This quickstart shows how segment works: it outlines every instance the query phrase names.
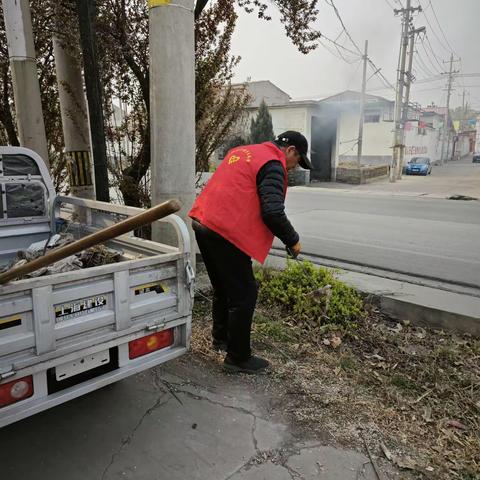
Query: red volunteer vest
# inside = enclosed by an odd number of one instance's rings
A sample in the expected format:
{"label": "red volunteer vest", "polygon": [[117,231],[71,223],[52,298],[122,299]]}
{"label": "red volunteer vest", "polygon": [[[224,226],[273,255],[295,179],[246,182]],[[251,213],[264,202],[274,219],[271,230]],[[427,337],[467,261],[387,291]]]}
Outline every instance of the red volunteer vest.
{"label": "red volunteer vest", "polygon": [[288,182],[285,154],[272,142],[267,142],[262,144],[242,146],[230,150],[195,202],[188,215],[223,237],[249,256],[262,263],[265,261],[273,242],[274,236],[264,223],[261,216],[260,200],[257,191],[256,176],[260,169],[268,162],[272,160],[280,160],[285,172],[285,195]]}

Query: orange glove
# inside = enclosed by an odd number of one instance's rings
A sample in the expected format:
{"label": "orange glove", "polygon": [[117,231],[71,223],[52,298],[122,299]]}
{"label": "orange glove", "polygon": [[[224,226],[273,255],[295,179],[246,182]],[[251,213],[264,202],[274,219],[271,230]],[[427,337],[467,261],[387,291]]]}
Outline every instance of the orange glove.
{"label": "orange glove", "polygon": [[292,258],[297,258],[301,251],[301,244],[302,243],[298,242],[296,244],[290,247],[287,247],[287,251]]}

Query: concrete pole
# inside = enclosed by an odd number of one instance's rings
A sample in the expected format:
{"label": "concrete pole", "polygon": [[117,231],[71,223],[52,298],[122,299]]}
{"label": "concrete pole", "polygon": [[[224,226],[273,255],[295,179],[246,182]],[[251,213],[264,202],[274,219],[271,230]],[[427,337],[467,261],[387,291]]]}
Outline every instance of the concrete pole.
{"label": "concrete pole", "polygon": [[59,37],[54,36],[53,41],[57,79],[65,149],[67,157],[70,188],[72,195],[84,198],[95,199],[95,190],[93,184],[93,173],[91,157],[91,150],[87,108],[83,85],[79,49],[74,45],[69,46],[69,50],[65,48]]}
{"label": "concrete pole", "polygon": [[401,146],[399,153],[398,168],[396,173],[397,175],[397,179],[401,179],[404,160],[405,146],[405,125],[408,119],[409,103],[410,93],[410,89],[412,81],[412,70],[414,50],[414,39],[415,37],[413,31],[409,31],[409,59],[408,70],[406,73],[407,80],[405,90],[405,94],[402,111],[402,118],[401,122],[403,126],[401,130]]}
{"label": "concrete pole", "polygon": [[[441,164],[445,163],[448,157],[449,143],[450,142],[449,133],[448,122],[450,101],[452,88],[453,78],[453,74],[458,72],[453,72],[453,67],[454,57],[452,52],[450,60],[450,68],[448,73],[447,96],[447,101],[445,117],[444,122],[444,126],[441,155]],[[446,146],[446,151],[444,150]]]}
{"label": "concrete pole", "polygon": [[365,109],[366,91],[366,87],[367,79],[366,79],[368,59],[368,39],[365,42],[365,50],[363,58],[364,63],[363,66],[362,92],[360,108],[359,131],[358,139],[357,158],[357,162],[359,169],[361,166],[361,162],[363,142],[364,115]]}
{"label": "concrete pole", "polygon": [[395,182],[400,158],[400,153],[402,146],[402,124],[401,120],[403,100],[403,93],[405,82],[405,71],[406,57],[408,45],[408,36],[411,8],[411,0],[407,0],[407,4],[405,9],[402,9],[403,19],[402,37],[401,46],[399,72],[398,72],[396,93],[395,112],[395,129],[393,151],[392,163],[390,171],[390,182]]}
{"label": "concrete pole", "polygon": [[[419,27],[421,28],[409,30],[409,58],[408,69],[406,73],[407,81],[405,91],[404,106],[402,112],[402,122],[403,128],[408,120],[411,86],[413,82],[413,75],[412,73],[415,42],[415,37],[416,35],[425,31],[425,27]],[[397,174],[397,179],[401,179],[404,162],[405,152],[405,127],[402,130],[402,147],[400,151],[399,167]]]}
{"label": "concrete pole", "polygon": [[34,46],[29,0],[3,0],[3,10],[13,84],[16,117],[21,146],[32,149],[41,156],[49,168],[48,148],[43,115]]}
{"label": "concrete pole", "polygon": [[[149,0],[150,11],[149,15],[150,69],[150,112],[151,134],[151,186],[152,206],[172,198],[179,198],[183,205],[180,215],[185,220],[195,198],[195,85],[194,54],[194,0],[176,0],[172,3],[168,0]],[[155,224],[152,233],[153,239],[160,242],[175,245],[176,241],[172,231]]]}

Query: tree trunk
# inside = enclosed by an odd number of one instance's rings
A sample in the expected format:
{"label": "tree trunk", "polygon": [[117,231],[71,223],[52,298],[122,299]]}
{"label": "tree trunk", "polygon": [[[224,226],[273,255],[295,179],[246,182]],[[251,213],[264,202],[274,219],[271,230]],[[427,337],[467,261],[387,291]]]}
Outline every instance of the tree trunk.
{"label": "tree trunk", "polygon": [[95,0],[77,0],[77,8],[80,34],[84,66],[84,72],[89,112],[90,126],[95,177],[95,187],[97,200],[110,202],[107,157],[104,126],[102,91],[100,81],[96,51],[95,33],[93,27],[93,19],[95,15]]}
{"label": "tree trunk", "polygon": [[195,19],[196,20],[198,19],[208,3],[209,0],[197,0],[195,7],[195,13],[194,11]]}
{"label": "tree trunk", "polygon": [[9,87],[8,70],[6,67],[2,75],[3,89],[2,100],[2,104],[0,112],[0,120],[4,127],[7,134],[7,138],[10,145],[14,146],[18,146],[20,145],[15,126],[10,106],[9,97]]}

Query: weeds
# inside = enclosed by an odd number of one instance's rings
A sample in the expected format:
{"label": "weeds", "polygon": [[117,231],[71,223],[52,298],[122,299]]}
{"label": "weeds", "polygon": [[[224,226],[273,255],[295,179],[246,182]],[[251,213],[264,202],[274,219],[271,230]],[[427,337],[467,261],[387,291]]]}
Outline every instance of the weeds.
{"label": "weeds", "polygon": [[[295,421],[309,432],[334,432],[335,439],[347,446],[362,449],[364,445],[357,429],[361,427],[376,454],[383,456],[380,444],[386,444],[400,462],[396,465],[408,464],[415,476],[405,475],[400,478],[480,480],[480,339],[445,333],[393,321],[370,305],[364,306],[360,297],[354,290],[337,280],[334,273],[307,263],[290,263],[285,273],[262,269],[255,272],[261,287],[253,333],[255,351],[270,358],[274,366],[273,378],[279,382],[278,401]],[[195,308],[193,349],[216,362],[224,358],[210,352],[210,324],[204,306]]]}
{"label": "weeds", "polygon": [[358,321],[365,316],[362,299],[355,290],[337,279],[332,271],[325,268],[318,268],[309,262],[297,262],[289,261],[286,269],[282,271],[277,271],[269,269],[258,269],[255,274],[260,286],[260,301],[267,306],[280,306],[284,314],[296,325],[314,334],[319,333],[322,326],[332,324],[347,329],[355,328]]}

